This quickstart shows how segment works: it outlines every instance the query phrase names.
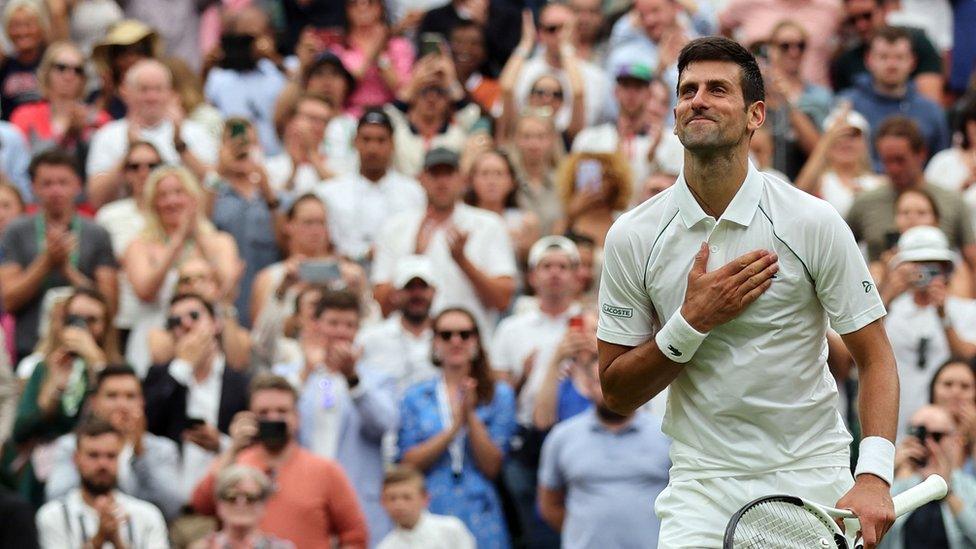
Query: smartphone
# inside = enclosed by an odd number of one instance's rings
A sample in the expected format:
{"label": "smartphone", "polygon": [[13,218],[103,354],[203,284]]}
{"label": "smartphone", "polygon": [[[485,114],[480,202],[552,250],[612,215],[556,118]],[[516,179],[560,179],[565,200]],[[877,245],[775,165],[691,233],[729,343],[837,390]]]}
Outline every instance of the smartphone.
{"label": "smartphone", "polygon": [[421,35],[420,40],[420,56],[421,58],[431,54],[441,54],[443,50],[444,40],[442,34],[427,32]]}
{"label": "smartphone", "polygon": [[583,159],[578,162],[576,169],[575,188],[577,193],[584,192],[598,192],[602,187],[602,163],[596,159]]}
{"label": "smartphone", "polygon": [[269,448],[282,448],[288,441],[287,425],[284,421],[276,420],[259,420],[258,425],[258,429],[257,440]]}
{"label": "smartphone", "polygon": [[254,69],[257,65],[257,60],[254,58],[253,47],[255,39],[252,35],[229,33],[221,36],[220,41],[223,56],[220,62],[220,67],[230,70],[237,71],[245,71]]}
{"label": "smartphone", "polygon": [[582,315],[576,315],[569,318],[568,323],[569,330],[582,331],[584,327],[584,319]]}
{"label": "smartphone", "polygon": [[187,417],[186,422],[187,429],[195,429],[202,426],[206,424],[205,420],[201,418]]}
{"label": "smartphone", "polygon": [[918,288],[926,288],[936,277],[945,274],[942,268],[939,264],[931,263],[920,263],[917,268],[918,278],[914,281],[914,285]]}
{"label": "smartphone", "polygon": [[232,139],[237,138],[245,137],[247,134],[247,124],[240,120],[233,120],[228,122],[229,134]]}
{"label": "smartphone", "polygon": [[[923,425],[916,426],[909,426],[908,430],[908,434],[916,438],[922,446],[924,448],[926,448],[926,438],[928,437],[927,428]],[[916,464],[919,467],[923,467],[927,465],[928,457],[927,452],[925,457],[919,458],[911,458],[912,462]]]}
{"label": "smartphone", "polygon": [[885,249],[889,250],[896,247],[900,238],[900,233],[897,231],[889,231],[884,234],[885,242]]}
{"label": "smartphone", "polygon": [[299,278],[303,281],[317,284],[326,283],[341,279],[341,273],[339,263],[333,260],[314,260],[301,262],[298,269]]}

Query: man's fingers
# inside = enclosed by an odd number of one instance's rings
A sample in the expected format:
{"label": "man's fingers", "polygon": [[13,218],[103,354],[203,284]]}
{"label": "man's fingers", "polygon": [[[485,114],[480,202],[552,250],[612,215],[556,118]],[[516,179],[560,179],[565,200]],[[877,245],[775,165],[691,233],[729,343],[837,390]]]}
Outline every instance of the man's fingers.
{"label": "man's fingers", "polygon": [[[744,293],[752,290],[767,280],[771,280],[778,270],[778,263],[774,262],[758,272],[747,277],[739,286],[739,292]],[[752,268],[745,271],[752,271]]]}
{"label": "man's fingers", "polygon": [[[745,284],[750,280],[774,267],[778,270],[778,256],[775,254],[768,254],[760,257],[736,273],[732,278],[733,283],[737,286],[741,286]],[[751,289],[757,285],[762,280],[760,280],[746,289]],[[775,270],[768,275],[771,276],[776,272]]]}
{"label": "man's fingers", "polygon": [[689,274],[691,278],[696,278],[705,274],[709,253],[707,242],[703,242],[697,255],[695,256],[692,268]]}
{"label": "man's fingers", "polygon": [[766,280],[745,294],[741,299],[740,303],[743,308],[750,304],[765,292],[771,285],[772,279],[767,278]]}

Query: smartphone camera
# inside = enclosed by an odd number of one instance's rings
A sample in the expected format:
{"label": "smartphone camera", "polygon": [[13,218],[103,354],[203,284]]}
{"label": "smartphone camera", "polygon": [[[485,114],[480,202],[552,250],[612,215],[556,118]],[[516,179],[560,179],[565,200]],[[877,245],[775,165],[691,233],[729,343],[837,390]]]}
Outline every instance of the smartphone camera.
{"label": "smartphone camera", "polygon": [[[925,449],[926,439],[929,437],[927,429],[924,425],[915,425],[913,426],[909,426],[908,431],[909,435],[916,438]],[[912,462],[919,467],[924,467],[928,461],[928,451],[926,448],[926,455],[922,458],[911,458]]]}
{"label": "smartphone camera", "polygon": [[257,439],[262,445],[271,450],[279,450],[287,444],[288,440],[287,424],[283,421],[277,420],[259,420]]}
{"label": "smartphone camera", "polygon": [[933,263],[923,263],[918,265],[918,277],[914,282],[915,287],[920,288],[926,288],[935,278],[944,274],[944,270],[942,269],[941,265]]}

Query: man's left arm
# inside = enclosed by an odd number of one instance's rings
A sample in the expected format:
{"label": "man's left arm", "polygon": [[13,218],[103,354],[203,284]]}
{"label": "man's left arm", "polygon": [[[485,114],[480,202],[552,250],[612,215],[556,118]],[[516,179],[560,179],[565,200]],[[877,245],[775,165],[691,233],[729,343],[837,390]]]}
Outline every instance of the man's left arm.
{"label": "man's left arm", "polygon": [[369,375],[362,378],[358,383],[356,387],[350,388],[350,396],[360,416],[362,434],[376,442],[380,442],[385,433],[395,431],[399,422],[399,416],[396,403],[394,379],[384,375]]}

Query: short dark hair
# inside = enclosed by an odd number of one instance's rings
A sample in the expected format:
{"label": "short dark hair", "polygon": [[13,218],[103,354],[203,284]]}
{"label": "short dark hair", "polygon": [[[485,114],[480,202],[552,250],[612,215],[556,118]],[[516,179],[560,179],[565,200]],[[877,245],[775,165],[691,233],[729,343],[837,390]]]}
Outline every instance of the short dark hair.
{"label": "short dark hair", "polygon": [[724,37],[708,36],[692,40],[682,48],[678,60],[679,85],[681,73],[692,62],[717,61],[734,63],[740,67],[740,84],[747,107],[757,101],[764,101],[765,93],[763,78],[755,57],[744,47],[737,42]]}
{"label": "short dark hair", "polygon": [[316,305],[315,312],[315,318],[320,318],[327,310],[354,311],[358,314],[360,311],[360,304],[356,295],[348,290],[326,290],[321,297]]}
{"label": "short dark hair", "polygon": [[[94,393],[98,393],[103,385],[108,379],[116,377],[131,377],[140,382],[140,378],[133,368],[124,364],[113,364],[107,366],[97,374],[93,391]],[[139,383],[140,389],[141,392],[141,383]]]}
{"label": "short dark hair", "polygon": [[[299,205],[305,202],[313,201],[317,203],[325,209],[326,207],[321,198],[313,192],[307,192],[295,199],[286,211],[286,220],[290,221],[293,220]],[[326,212],[328,216],[327,209]]]}
{"label": "short dark hair", "polygon": [[115,434],[122,439],[122,433],[117,429],[107,420],[90,414],[86,419],[82,420],[75,429],[76,441],[76,447],[80,447],[81,442],[83,438],[92,438],[101,436],[107,434]]}
{"label": "short dark hair", "polygon": [[34,155],[30,162],[28,169],[29,178],[33,181],[40,166],[62,166],[70,168],[75,175],[80,178],[80,172],[76,158],[71,154],[62,149],[56,148],[51,148]]}
{"label": "short dark hair", "polygon": [[918,125],[912,118],[901,115],[893,115],[883,120],[881,124],[878,128],[874,139],[876,146],[883,137],[897,137],[907,139],[913,152],[920,153],[927,149],[925,140]]}
{"label": "short dark hair", "polygon": [[285,377],[270,373],[262,373],[254,376],[249,385],[249,393],[248,400],[250,401],[254,395],[261,391],[268,391],[272,390],[286,392],[292,395],[293,399],[297,403],[298,397],[298,393],[293,385]]}
{"label": "short dark hair", "polygon": [[[898,41],[903,40],[908,41],[911,46],[912,42],[912,35],[908,30],[902,27],[890,26],[883,26],[874,30],[869,41],[869,47],[879,40],[892,44]],[[912,52],[914,56],[914,48]]]}
{"label": "short dark hair", "polygon": [[169,307],[171,307],[180,302],[190,300],[195,300],[202,304],[207,311],[211,318],[215,318],[216,315],[214,306],[202,296],[196,293],[180,293],[173,297],[170,302]]}
{"label": "short dark hair", "polygon": [[426,487],[425,478],[423,474],[415,468],[407,465],[397,465],[388,470],[384,476],[382,484],[384,488],[391,485],[407,482],[417,482],[421,488],[422,492],[426,492]]}

